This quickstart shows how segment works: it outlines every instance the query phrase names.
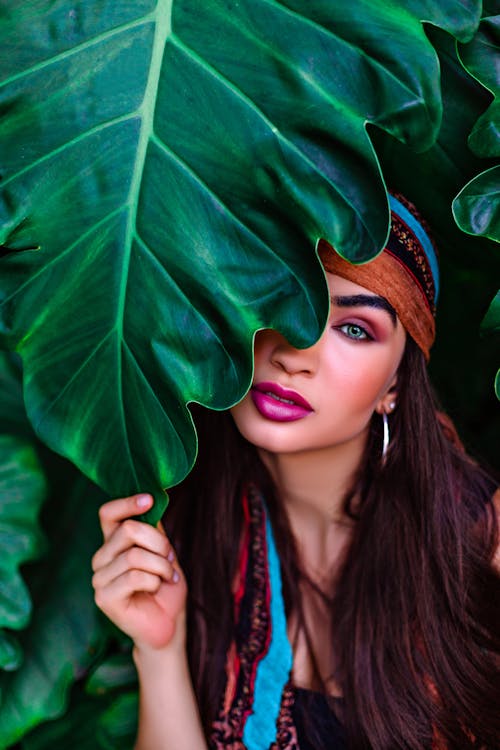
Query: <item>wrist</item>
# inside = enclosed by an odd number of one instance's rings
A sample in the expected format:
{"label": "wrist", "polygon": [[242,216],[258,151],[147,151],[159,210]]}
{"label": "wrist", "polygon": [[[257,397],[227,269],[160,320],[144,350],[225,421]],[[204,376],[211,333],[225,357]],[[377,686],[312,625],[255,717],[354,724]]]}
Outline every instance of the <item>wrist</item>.
{"label": "wrist", "polygon": [[186,659],[186,635],[185,616],[183,615],[178,618],[173,636],[167,645],[160,647],[154,647],[147,643],[135,639],[132,653],[133,659],[137,668],[147,664],[149,666],[159,662],[163,664],[167,662],[179,662]]}

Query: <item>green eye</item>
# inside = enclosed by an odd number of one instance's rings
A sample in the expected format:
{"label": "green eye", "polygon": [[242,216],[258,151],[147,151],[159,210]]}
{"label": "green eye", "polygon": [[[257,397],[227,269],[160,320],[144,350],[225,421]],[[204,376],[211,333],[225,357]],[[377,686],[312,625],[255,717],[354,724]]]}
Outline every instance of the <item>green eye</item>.
{"label": "green eye", "polygon": [[352,339],[357,340],[365,340],[369,338],[369,337],[365,330],[361,326],[354,324],[344,324],[338,328],[347,336]]}

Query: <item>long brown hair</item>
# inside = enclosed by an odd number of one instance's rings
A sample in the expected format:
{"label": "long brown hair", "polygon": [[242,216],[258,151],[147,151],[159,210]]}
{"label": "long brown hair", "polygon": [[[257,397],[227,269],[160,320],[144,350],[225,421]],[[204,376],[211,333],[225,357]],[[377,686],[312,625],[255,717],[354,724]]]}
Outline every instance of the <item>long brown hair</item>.
{"label": "long brown hair", "polygon": [[[498,542],[498,524],[492,501],[495,485],[478,466],[447,439],[436,414],[436,404],[421,351],[409,337],[398,378],[398,406],[391,418],[391,445],[385,463],[380,461],[380,416],[374,415],[357,484],[346,497],[346,511],[356,518],[352,541],[337,579],[332,609],[332,634],[336,657],[331,669],[344,694],[342,716],[351,748],[383,750],[430,747],[439,736],[451,748],[498,748],[499,734],[500,578],[490,565]],[[304,578],[286,515],[254,447],[241,438],[228,414],[198,410],[196,416],[200,445],[196,467],[184,483],[174,490],[165,522],[176,544],[189,584],[188,622],[190,667],[207,735],[224,691],[226,654],[231,638],[233,619],[231,588],[236,570],[242,525],[241,489],[249,480],[258,483],[264,491],[275,529],[282,566],[286,607],[301,612],[300,582]]]}

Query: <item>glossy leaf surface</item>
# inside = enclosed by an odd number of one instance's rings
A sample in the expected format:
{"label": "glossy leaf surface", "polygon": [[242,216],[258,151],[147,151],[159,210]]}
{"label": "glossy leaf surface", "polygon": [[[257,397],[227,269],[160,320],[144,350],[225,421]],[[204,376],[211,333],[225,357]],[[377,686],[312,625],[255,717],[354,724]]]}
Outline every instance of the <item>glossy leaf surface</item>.
{"label": "glossy leaf surface", "polygon": [[440,129],[441,107],[437,57],[420,20],[441,26],[464,42],[471,38],[479,21],[479,1],[308,2],[143,0],[127,5],[100,1],[19,3],[5,2],[0,23],[4,49],[0,74],[1,140],[0,244],[12,250],[0,260],[0,336],[22,355],[25,368],[25,395],[29,417],[44,442],[71,460],[113,496],[148,489],[160,500],[154,516],[162,512],[162,488],[176,483],[188,472],[195,456],[195,436],[185,404],[195,400],[220,410],[241,398],[251,378],[251,338],[256,328],[277,327],[298,347],[313,343],[326,320],[327,299],[313,247],[323,235],[351,260],[368,260],[383,246],[388,228],[387,202],[377,160],[366,131],[369,122],[421,150],[431,145]]}
{"label": "glossy leaf surface", "polygon": [[500,333],[500,290],[493,300],[482,323],[482,329],[484,333],[489,334],[496,333],[496,334]]}
{"label": "glossy leaf surface", "polygon": [[500,164],[483,172],[468,183],[457,196],[453,203],[453,210],[456,221],[462,230],[471,234],[483,236],[500,242]]}
{"label": "glossy leaf surface", "polygon": [[439,55],[443,98],[443,121],[436,144],[424,153],[418,153],[381,133],[374,134],[375,145],[388,182],[415,202],[431,227],[439,252],[442,282],[442,288],[438,305],[437,338],[430,362],[430,372],[444,406],[453,417],[465,441],[480,445],[479,455],[487,458],[493,466],[498,465],[498,407],[491,386],[498,368],[498,357],[494,342],[479,336],[480,325],[486,310],[497,291],[500,274],[500,247],[498,243],[484,237],[463,233],[455,222],[452,211],[453,199],[467,183],[489,166],[489,162],[475,155],[468,147],[468,137],[478,119],[491,103],[491,95],[472,78],[460,63],[453,40],[437,29],[429,29],[429,36]]}
{"label": "glossy leaf surface", "polygon": [[[500,158],[500,6],[495,2],[485,2],[485,15],[473,40],[460,48],[461,59],[464,66],[482,85],[489,89],[493,97],[492,103],[478,119],[469,137],[469,146],[479,156]],[[464,232],[485,237],[500,242],[500,167],[498,163],[472,179],[460,192],[453,201],[453,211],[456,222]],[[498,371],[495,380],[495,393],[499,399]],[[496,297],[489,312],[496,309]]]}
{"label": "glossy leaf surface", "polygon": [[137,680],[137,673],[130,654],[119,653],[114,655],[99,665],[86,682],[85,689],[88,694],[97,696],[112,692],[123,687],[129,687],[136,684]]}
{"label": "glossy leaf surface", "polygon": [[[5,749],[42,721],[59,716],[66,708],[69,690],[73,682],[92,662],[95,657],[91,648],[98,642],[101,632],[100,618],[94,603],[90,581],[91,573],[90,560],[101,539],[97,518],[98,506],[103,494],[81,476],[63,499],[64,504],[59,513],[53,520],[50,556],[44,565],[37,568],[35,577],[31,584],[35,599],[39,602],[29,627],[22,635],[21,643],[25,654],[22,666],[15,672],[0,677],[0,746]],[[88,512],[80,513],[83,506]]]}
{"label": "glossy leaf surface", "polygon": [[0,436],[0,660],[0,669],[7,670],[17,669],[22,661],[22,651],[15,636],[4,630],[15,631],[23,629],[28,623],[32,609],[32,601],[20,571],[21,565],[40,556],[44,547],[43,539],[38,526],[38,518],[41,505],[47,494],[47,484],[44,471],[34,446],[33,436],[28,437],[31,431],[24,412],[19,369],[11,357],[0,351],[0,421],[2,432]]}
{"label": "glossy leaf surface", "polygon": [[[480,157],[500,157],[500,11],[498,15],[483,18],[477,33],[472,41],[460,47],[460,54],[463,66],[493,95],[493,101],[476,122],[469,137],[469,146]],[[483,172],[474,178],[462,189],[453,202],[453,210],[456,221],[462,230],[468,233],[488,237],[500,242],[500,166],[497,165]]]}
{"label": "glossy leaf surface", "polygon": [[469,137],[469,146],[478,156],[487,157],[500,156],[500,6],[497,15],[488,16],[482,19],[479,29],[472,41],[459,47],[460,56],[463,64],[468,71],[472,75],[485,87],[490,91],[494,98],[491,104],[478,119]]}
{"label": "glossy leaf surface", "polygon": [[138,696],[136,691],[119,696],[100,718],[98,726],[98,731],[97,736],[101,746],[107,750],[123,750],[123,748],[132,748],[137,729],[138,701]]}

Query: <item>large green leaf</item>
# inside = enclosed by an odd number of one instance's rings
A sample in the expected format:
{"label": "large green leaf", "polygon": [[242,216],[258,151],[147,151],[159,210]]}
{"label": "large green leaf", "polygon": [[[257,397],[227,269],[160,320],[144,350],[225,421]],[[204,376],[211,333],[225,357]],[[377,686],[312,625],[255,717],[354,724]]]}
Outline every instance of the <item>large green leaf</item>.
{"label": "large green leaf", "polygon": [[25,3],[9,0],[2,4],[0,22],[3,44],[0,81],[1,139],[0,243],[11,250],[0,262],[0,335],[21,353],[25,368],[25,398],[30,419],[44,442],[70,459],[114,496],[147,489],[162,498],[162,488],[178,481],[188,472],[195,455],[195,436],[185,404],[194,400],[221,410],[241,398],[251,377],[251,337],[258,327],[276,326],[297,346],[309,345],[321,333],[328,301],[314,250],[318,236],[325,236],[351,260],[369,259],[384,245],[389,223],[387,200],[377,160],[365,128],[369,122],[420,149],[430,146],[439,131],[441,112],[438,59],[420,20],[442,27],[464,42],[471,38],[479,22],[479,0],[364,0],[360,2],[231,0],[143,0],[125,4],[94,0]]}
{"label": "large green leaf", "polygon": [[471,234],[483,236],[500,242],[500,164],[483,172],[474,178],[462,189],[453,202],[453,212],[457,223],[463,231]]}
{"label": "large green leaf", "polygon": [[497,2],[497,15],[491,15],[482,19],[479,29],[470,42],[459,46],[460,59],[467,71],[482,85],[490,91],[493,96],[493,102],[478,119],[473,128],[469,137],[469,146],[477,155],[485,157],[500,156],[500,64],[499,60],[500,40],[500,6]]}
{"label": "large green leaf", "polygon": [[491,342],[479,336],[480,324],[491,300],[497,291],[500,274],[500,248],[497,242],[461,232],[452,215],[452,201],[465,184],[484,169],[493,167],[493,162],[477,156],[468,148],[468,137],[475,123],[492,101],[489,92],[477,83],[460,64],[454,41],[437,29],[429,29],[429,36],[439,55],[443,98],[443,121],[436,144],[424,153],[419,153],[379,131],[372,134],[388,183],[414,201],[430,224],[439,250],[442,283],[438,307],[437,338],[430,362],[430,371],[442,403],[453,417],[468,448],[479,457],[486,458],[494,466],[498,465],[498,406],[490,384],[498,369],[498,352]]}
{"label": "large green leaf", "polygon": [[[469,146],[478,156],[489,157],[500,157],[500,6],[498,14],[483,18],[478,31],[471,42],[460,47],[460,57],[465,69],[492,93],[493,101],[476,122],[469,137]],[[455,198],[453,208],[455,219],[462,230],[468,233],[488,237],[500,242],[500,166],[497,165],[483,172],[468,182]]]}
{"label": "large green leaf", "polygon": [[[73,704],[71,710],[60,718],[43,724],[35,729],[23,738],[20,744],[15,746],[16,750],[20,748],[26,750],[100,750],[101,746],[96,737],[100,717],[102,713],[102,706],[94,700],[80,694],[77,689],[73,693]],[[129,750],[125,745],[121,750]]]}
{"label": "large green leaf", "polygon": [[39,723],[61,715],[66,708],[70,689],[76,677],[81,676],[96,658],[95,649],[102,640],[101,619],[93,600],[90,560],[101,539],[97,516],[98,507],[103,498],[101,491],[80,476],[72,488],[67,487],[63,502],[50,517],[52,521],[50,531],[51,553],[44,565],[38,565],[31,573],[30,583],[36,607],[30,626],[20,637],[25,656],[22,666],[15,672],[3,675],[0,679],[0,748],[6,748]]}
{"label": "large green leaf", "polygon": [[[0,559],[0,629],[20,630],[26,626],[31,614],[31,598],[22,578],[19,569],[22,564],[37,557],[43,547],[43,541],[38,526],[38,514],[42,503],[46,495],[46,480],[37,455],[32,445],[10,435],[0,435],[0,547],[2,551]],[[14,669],[18,667],[21,659],[21,654],[12,637],[0,631],[0,669]]]}
{"label": "large green leaf", "polygon": [[20,572],[21,565],[38,557],[43,549],[43,539],[38,526],[38,517],[41,505],[47,495],[47,485],[44,472],[34,444],[35,440],[25,415],[22,398],[20,369],[12,357],[0,351],[0,422],[2,432],[0,436],[0,548],[2,552],[0,559],[0,669],[10,670],[18,668],[22,659],[22,653],[17,640],[10,631],[17,631],[27,626],[32,608],[31,598]]}
{"label": "large green leaf", "polygon": [[102,715],[99,721],[97,735],[101,747],[107,750],[127,750],[132,748],[137,731],[138,699],[137,691],[120,695],[106,711]]}
{"label": "large green leaf", "polygon": [[[500,157],[500,5],[496,2],[485,2],[485,17],[481,21],[480,27],[472,41],[465,45],[461,45],[460,52],[462,64],[493,96],[493,101],[483,114],[479,117],[469,137],[469,145],[478,156],[493,157]],[[453,213],[458,226],[467,233],[490,238],[500,242],[500,165],[496,165],[476,176],[466,184],[453,201]],[[500,399],[498,370],[495,379],[495,392]],[[495,299],[492,308],[496,306]]]}
{"label": "large green leaf", "polygon": [[89,695],[100,696],[113,692],[120,688],[125,687],[135,686],[137,682],[137,673],[131,657],[131,653],[127,652],[114,654],[100,664],[92,673],[86,683],[85,690]]}

